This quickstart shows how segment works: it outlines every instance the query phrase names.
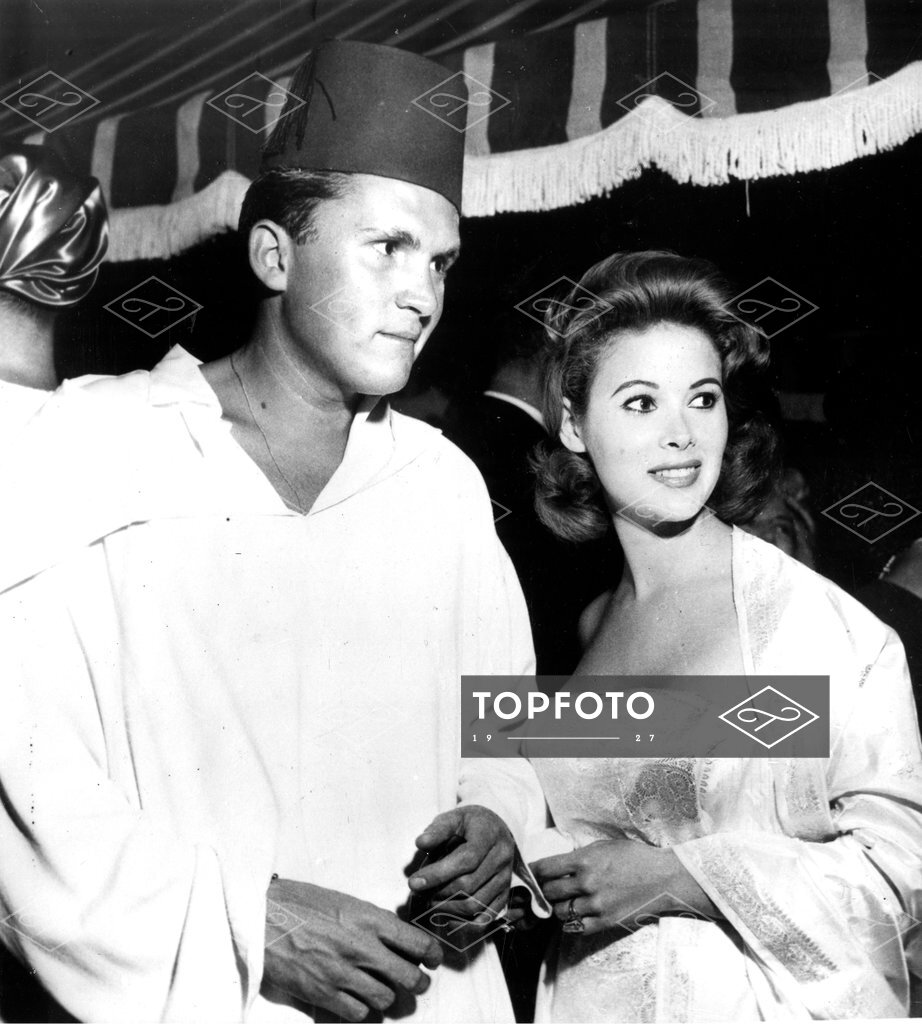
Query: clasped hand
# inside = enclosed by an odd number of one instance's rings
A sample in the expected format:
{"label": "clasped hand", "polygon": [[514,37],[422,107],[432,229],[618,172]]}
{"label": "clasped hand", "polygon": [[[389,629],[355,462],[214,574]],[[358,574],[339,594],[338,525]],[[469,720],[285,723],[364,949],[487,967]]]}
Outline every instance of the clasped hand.
{"label": "clasped hand", "polygon": [[458,807],[437,816],[416,841],[417,847],[431,856],[439,854],[439,848],[445,848],[448,852],[420,868],[409,878],[409,886],[414,895],[426,894],[431,902],[446,901],[440,910],[470,919],[472,927],[486,928],[502,913],[511,923],[522,911],[507,911],[515,844],[508,827],[495,813],[479,805]]}
{"label": "clasped hand", "polygon": [[282,879],[273,881],[268,891],[264,979],[301,1001],[331,1011],[347,1021],[363,1021],[371,1010],[381,1013],[393,1004],[400,989],[418,995],[427,990],[431,980],[418,965],[434,969],[442,963],[442,951],[436,940],[427,933],[401,921],[395,914],[343,893],[306,883]]}
{"label": "clasped hand", "polygon": [[647,909],[651,915],[690,909],[710,917],[718,916],[716,909],[672,851],[631,840],[600,840],[571,852],[534,861],[530,866],[546,898],[553,906],[555,916],[563,923],[572,914],[583,921],[583,935],[590,935],[623,925],[636,913]]}
{"label": "clasped hand", "polygon": [[[307,883],[277,878],[269,887],[267,905],[264,980],[303,1002],[333,1012],[348,1021],[363,1021],[372,1010],[381,1013],[392,1006],[401,990],[417,995],[426,992],[431,980],[420,967],[435,969],[443,962],[442,947],[432,935],[367,902],[346,894]],[[409,886],[414,895],[425,894],[430,901],[445,900],[443,911],[470,919],[470,928],[486,928],[506,906],[515,846],[508,828],[496,814],[480,806],[464,806],[437,816],[416,841],[417,848],[436,858],[410,877]],[[440,848],[448,850],[452,842],[459,844],[440,857]]]}

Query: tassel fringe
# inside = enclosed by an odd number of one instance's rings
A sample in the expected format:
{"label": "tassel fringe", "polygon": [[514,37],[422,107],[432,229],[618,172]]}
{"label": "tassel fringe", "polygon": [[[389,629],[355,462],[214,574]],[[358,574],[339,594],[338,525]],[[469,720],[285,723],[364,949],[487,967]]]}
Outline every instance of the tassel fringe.
{"label": "tassel fringe", "polygon": [[[690,118],[659,97],[648,97],[633,112],[599,133],[554,146],[466,158],[463,203],[464,216],[487,216],[504,212],[536,212],[574,205],[602,195],[641,174],[645,167],[656,166],[679,182],[706,186],[830,168],[895,147],[922,131],[922,62],[915,62],[883,80],[826,98],[763,112],[723,118]],[[235,229],[248,179],[229,170],[197,194],[173,204],[111,211],[109,259],[115,261],[168,258],[218,233]]]}

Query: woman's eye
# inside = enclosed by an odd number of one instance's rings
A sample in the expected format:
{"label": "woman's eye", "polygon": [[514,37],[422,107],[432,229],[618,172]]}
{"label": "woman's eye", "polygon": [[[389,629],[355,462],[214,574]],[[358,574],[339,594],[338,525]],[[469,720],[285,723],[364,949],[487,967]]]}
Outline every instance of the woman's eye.
{"label": "woman's eye", "polygon": [[706,392],[695,396],[690,404],[690,407],[708,409],[712,408],[718,404],[719,397],[716,393],[710,392]]}
{"label": "woman's eye", "polygon": [[393,240],[382,240],[374,243],[374,246],[377,251],[383,255],[387,256],[391,256],[397,251],[398,243]]}
{"label": "woman's eye", "polygon": [[655,408],[655,403],[652,397],[648,395],[639,395],[627,400],[623,405],[623,408],[631,412],[646,413],[653,411]]}

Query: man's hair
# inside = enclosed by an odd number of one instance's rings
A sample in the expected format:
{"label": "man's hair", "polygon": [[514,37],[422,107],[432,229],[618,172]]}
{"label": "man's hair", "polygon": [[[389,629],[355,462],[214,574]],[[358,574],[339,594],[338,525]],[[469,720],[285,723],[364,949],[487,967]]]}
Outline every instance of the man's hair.
{"label": "man's hair", "polygon": [[[720,356],[729,431],[721,472],[708,506],[722,519],[733,524],[751,516],[766,498],[779,460],[779,441],[770,417],[777,404],[768,382],[769,344],[763,333],[734,317],[728,307],[733,292],[712,264],[661,250],[613,255],[591,267],[561,303],[550,303],[544,320],[549,346],[543,411],[550,438],[540,445],[533,462],[537,478],[536,508],[540,519],[557,535],[576,542],[604,536],[612,526],[599,479],[587,454],[570,452],[559,439],[565,398],[578,422],[587,412],[589,392],[601,362],[622,332],[643,330],[664,323],[696,328],[709,338]],[[590,303],[586,291],[596,297]]]}
{"label": "man's hair", "polygon": [[352,175],[342,172],[280,167],[267,170],[258,175],[248,188],[243,203],[237,228],[245,239],[254,225],[262,219],[268,219],[282,227],[297,244],[316,236],[314,216],[320,203],[326,200],[342,198],[352,186]]}
{"label": "man's hair", "polygon": [[57,312],[54,308],[44,307],[4,288],[0,287],[0,311],[5,309],[14,314],[36,321],[47,319],[53,319]]}

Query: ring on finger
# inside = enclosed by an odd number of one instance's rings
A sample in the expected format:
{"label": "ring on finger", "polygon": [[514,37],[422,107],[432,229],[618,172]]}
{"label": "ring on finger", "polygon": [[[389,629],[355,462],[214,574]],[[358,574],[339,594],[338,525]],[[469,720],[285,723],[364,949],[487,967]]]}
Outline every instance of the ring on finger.
{"label": "ring on finger", "polygon": [[570,934],[578,934],[584,931],[585,925],[581,915],[577,913],[574,906],[576,897],[570,899],[567,911],[567,915],[562,926],[563,931]]}

